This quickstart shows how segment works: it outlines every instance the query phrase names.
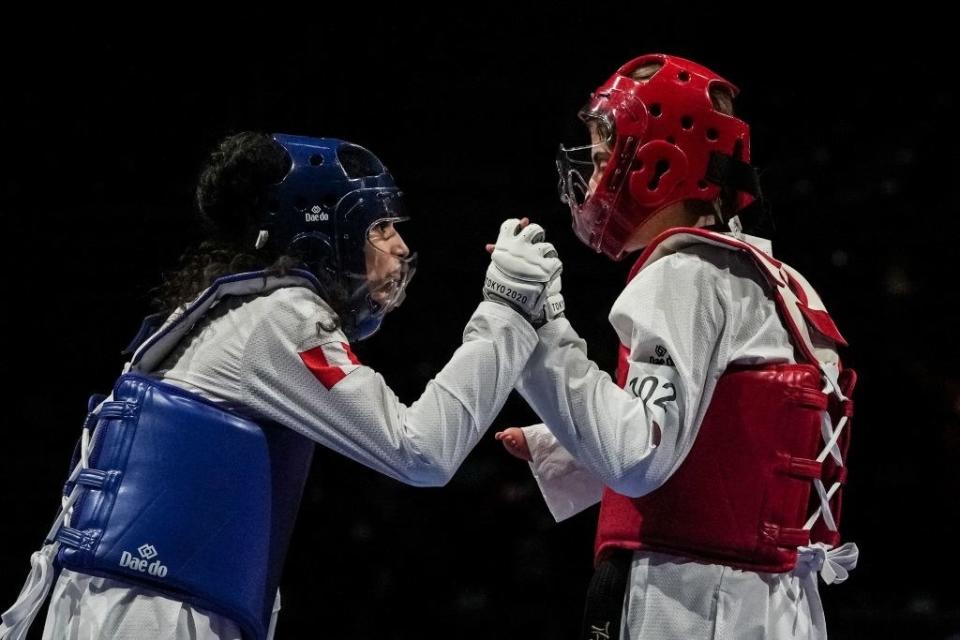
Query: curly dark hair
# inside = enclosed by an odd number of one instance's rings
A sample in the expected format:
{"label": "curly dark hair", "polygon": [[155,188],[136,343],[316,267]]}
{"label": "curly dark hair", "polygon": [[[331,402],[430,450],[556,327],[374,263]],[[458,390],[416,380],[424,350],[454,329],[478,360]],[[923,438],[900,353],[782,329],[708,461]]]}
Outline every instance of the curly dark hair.
{"label": "curly dark hair", "polygon": [[164,274],[162,284],[155,289],[154,306],[167,313],[192,300],[217,278],[232,273],[262,269],[281,275],[300,264],[298,260],[265,248],[254,252],[253,248],[259,228],[258,222],[266,207],[267,188],[281,180],[289,172],[291,160],[285,150],[266,133],[242,132],[227,137],[219,143],[206,160],[198,182],[196,197],[199,219],[207,239],[184,254],[176,271]]}

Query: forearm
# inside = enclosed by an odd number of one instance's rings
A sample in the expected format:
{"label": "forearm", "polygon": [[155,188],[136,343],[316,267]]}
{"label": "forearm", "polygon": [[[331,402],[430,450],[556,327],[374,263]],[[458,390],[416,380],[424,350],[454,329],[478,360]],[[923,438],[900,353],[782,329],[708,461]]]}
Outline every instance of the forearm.
{"label": "forearm", "polygon": [[544,326],[539,332],[540,342],[528,362],[519,387],[520,392],[554,434],[563,447],[573,454],[590,473],[618,492],[633,496],[644,495],[661,484],[672,467],[675,441],[665,434],[678,434],[680,418],[676,402],[658,402],[669,395],[673,383],[666,376],[656,376],[641,389],[643,398],[619,387],[587,357],[586,346],[566,320],[560,319]]}
{"label": "forearm", "polygon": [[482,302],[464,330],[464,341],[441,372],[427,386],[420,399],[408,407],[402,404],[379,373],[363,365],[334,366],[338,350],[346,347],[335,341],[311,348],[325,350],[328,367],[304,366],[302,353],[278,340],[264,340],[257,343],[274,345],[274,350],[264,351],[253,349],[245,356],[246,402],[264,417],[294,428],[321,444],[404,483],[419,485],[442,485],[448,481],[498,413],[520,375],[538,337],[527,321],[510,309],[491,302]]}

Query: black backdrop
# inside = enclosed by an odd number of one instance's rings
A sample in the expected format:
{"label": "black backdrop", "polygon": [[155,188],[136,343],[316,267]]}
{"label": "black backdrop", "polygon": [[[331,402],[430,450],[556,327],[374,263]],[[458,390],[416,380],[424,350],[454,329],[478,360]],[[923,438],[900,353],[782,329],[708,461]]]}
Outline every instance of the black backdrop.
{"label": "black backdrop", "polygon": [[[6,261],[3,368],[5,417],[0,462],[0,607],[11,603],[52,515],[88,393],[108,388],[123,363],[119,353],[147,310],[150,289],[198,234],[192,219],[192,190],[203,155],[224,134],[247,129],[344,137],[369,147],[389,166],[405,191],[414,221],[402,230],[421,260],[408,300],[357,353],[382,373],[404,401],[412,402],[450,355],[477,300],[487,258],[482,248],[504,217],[528,215],[545,226],[562,257],[568,314],[602,367],[613,371],[616,339],[605,318],[630,264],[612,264],[576,242],[555,191],[554,149],[582,135],[575,115],[591,89],[636,53],[661,50],[697,59],[741,86],[737,109],[753,126],[753,151],[777,220],[774,250],[814,282],[852,346],[843,357],[861,373],[844,529],[861,547],[862,565],[845,585],[822,589],[833,637],[944,637],[960,632],[954,553],[960,413],[955,324],[958,291],[947,261],[958,227],[953,187],[956,167],[955,94],[945,38],[913,25],[790,15],[724,19],[718,10],[654,20],[578,11],[397,19],[370,10],[364,14],[186,27],[188,19],[159,22],[149,15],[122,28],[7,24],[2,50],[3,254]],[[553,523],[525,466],[505,456],[490,435],[481,443],[446,489],[411,489],[324,450],[316,459],[286,573],[279,637],[421,638],[574,638],[589,570],[595,509],[559,525]],[[514,396],[494,428],[536,421],[528,408]]]}

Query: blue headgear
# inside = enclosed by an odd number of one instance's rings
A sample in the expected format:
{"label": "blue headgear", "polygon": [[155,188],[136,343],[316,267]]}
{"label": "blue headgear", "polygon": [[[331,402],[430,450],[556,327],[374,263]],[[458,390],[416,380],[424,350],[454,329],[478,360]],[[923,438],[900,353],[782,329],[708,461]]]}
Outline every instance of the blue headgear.
{"label": "blue headgear", "polygon": [[291,160],[291,166],[286,176],[269,190],[267,210],[260,226],[257,248],[271,244],[281,252],[301,260],[318,278],[324,289],[322,293],[340,314],[344,331],[351,340],[361,340],[373,334],[379,327],[385,314],[402,302],[405,289],[415,270],[415,257],[398,258],[400,270],[386,282],[374,283],[372,292],[367,278],[366,257],[369,231],[378,223],[406,221],[402,207],[402,194],[384,165],[367,149],[345,141],[331,138],[314,138],[276,133],[272,138],[287,151]]}

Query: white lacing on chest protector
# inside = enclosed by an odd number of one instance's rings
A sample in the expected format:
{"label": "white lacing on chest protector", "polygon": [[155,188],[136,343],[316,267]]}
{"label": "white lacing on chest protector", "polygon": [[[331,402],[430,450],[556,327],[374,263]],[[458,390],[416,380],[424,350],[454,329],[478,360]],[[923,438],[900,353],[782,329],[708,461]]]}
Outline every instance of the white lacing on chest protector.
{"label": "white lacing on chest protector", "polygon": [[[705,242],[717,246],[740,249],[751,255],[775,291],[778,306],[784,315],[788,330],[796,345],[808,361],[816,363],[824,381],[824,393],[837,399],[841,408],[849,402],[839,385],[839,359],[834,348],[818,346],[811,334],[811,328],[800,304],[816,312],[826,312],[825,308],[819,296],[802,275],[785,263],[781,263],[739,237],[733,238],[698,230],[694,233],[683,233],[668,239],[658,250],[668,252],[693,242]],[[858,550],[855,543],[846,543],[836,548],[820,542],[798,547],[798,568],[820,573],[827,583],[842,582],[857,564]],[[835,426],[828,409],[821,412],[821,434],[824,445],[816,460],[822,464],[829,455],[839,468],[845,465],[838,443],[850,419],[844,413]],[[828,530],[835,532],[839,530],[829,502],[843,484],[838,477],[827,489],[821,478],[814,478],[812,483],[820,504],[812,513],[803,528],[809,532],[821,517]],[[796,285],[804,299],[800,299],[790,284]]]}
{"label": "white lacing on chest protector", "polygon": [[[825,444],[816,459],[821,464],[829,454],[838,466],[843,466],[844,462],[837,442],[848,422],[848,416],[843,415],[835,427],[829,411],[825,410],[821,412],[821,435]],[[812,483],[820,501],[820,505],[811,515],[804,525],[804,529],[810,530],[822,516],[825,526],[832,532],[837,532],[837,526],[830,505],[830,500],[842,484],[836,480],[827,490],[821,478],[814,478]],[[848,400],[840,390],[835,366],[821,364],[821,371],[825,379],[824,393],[835,396],[842,404]]]}
{"label": "white lacing on chest protector", "polygon": [[[45,538],[41,549],[31,554],[31,570],[17,599],[0,617],[0,640],[24,640],[52,587],[55,574],[53,563],[61,544],[57,537],[63,528],[69,527],[74,505],[87,489],[82,480],[83,472],[90,469],[89,460],[92,446],[95,440],[101,409],[112,401],[112,395],[102,401],[86,418],[81,435],[79,460],[66,482],[73,485],[69,495],[62,497],[60,510]],[[268,640],[272,638],[280,609],[280,589],[276,594],[267,636]]]}
{"label": "white lacing on chest protector", "polygon": [[98,419],[100,408],[110,399],[109,397],[102,402],[88,415],[83,427],[80,442],[80,458],[70,475],[67,482],[73,484],[70,494],[62,497],[60,510],[44,540],[42,547],[31,555],[31,569],[26,581],[15,603],[0,616],[0,640],[24,640],[35,618],[42,606],[52,586],[54,575],[53,561],[60,547],[57,535],[63,527],[69,527],[73,506],[86,489],[77,481],[84,470],[89,469],[90,447]]}
{"label": "white lacing on chest protector", "polygon": [[[791,333],[806,357],[816,363],[821,373],[824,384],[823,393],[836,398],[839,406],[844,407],[850,402],[839,385],[839,359],[834,348],[819,348],[813,341],[806,318],[800,308],[801,301],[789,286],[790,281],[800,286],[810,308],[824,309],[819,296],[801,275],[784,263],[775,267],[767,256],[754,250],[755,255],[761,256],[760,262],[765,266],[782,302],[781,306],[793,327]],[[843,582],[857,564],[859,551],[855,543],[848,542],[836,547],[820,542],[798,547],[798,568],[818,572],[827,584]],[[835,426],[828,408],[821,411],[821,435],[824,445],[816,459],[821,464],[829,455],[839,468],[845,465],[838,442],[849,422],[845,411]],[[838,527],[829,502],[841,487],[842,483],[839,477],[827,488],[821,478],[813,478],[812,484],[820,503],[802,527],[809,532],[820,518],[830,532],[838,532]]]}

